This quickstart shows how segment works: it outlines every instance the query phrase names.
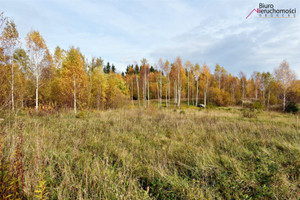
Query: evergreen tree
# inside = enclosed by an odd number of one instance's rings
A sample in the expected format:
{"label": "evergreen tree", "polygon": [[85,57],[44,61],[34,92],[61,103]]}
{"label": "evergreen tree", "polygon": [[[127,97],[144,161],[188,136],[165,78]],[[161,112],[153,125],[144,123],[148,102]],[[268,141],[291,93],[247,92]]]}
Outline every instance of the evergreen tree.
{"label": "evergreen tree", "polygon": [[114,74],[116,71],[116,69],[113,63],[112,66],[111,70]]}
{"label": "evergreen tree", "polygon": [[152,71],[152,73],[157,71],[157,69],[156,71],[152,65],[150,68],[150,74]]}
{"label": "evergreen tree", "polygon": [[109,62],[107,62],[107,64],[104,68],[104,70],[103,68],[104,73],[109,74],[110,70],[111,72],[111,67]]}
{"label": "evergreen tree", "polygon": [[135,70],[135,74],[139,74],[140,69],[137,63],[135,66],[134,72]]}

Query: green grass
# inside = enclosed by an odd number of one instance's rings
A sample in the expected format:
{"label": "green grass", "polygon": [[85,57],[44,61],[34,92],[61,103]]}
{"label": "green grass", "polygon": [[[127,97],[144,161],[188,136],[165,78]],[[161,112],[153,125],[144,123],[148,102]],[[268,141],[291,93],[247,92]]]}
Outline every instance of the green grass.
{"label": "green grass", "polygon": [[26,112],[22,112],[15,116],[4,115],[4,120],[0,125],[1,131],[5,133],[3,154],[8,160],[13,158],[16,140],[20,132],[19,125],[23,124],[24,148],[24,193],[26,198],[32,199],[41,181],[45,181],[46,192],[49,199],[298,199],[300,195],[300,133],[296,133],[296,119],[294,115],[262,112],[258,114],[257,118],[243,118],[240,110],[236,108],[220,108],[205,110],[199,110],[194,108],[170,109],[153,107],[146,109],[131,108],[105,111],[86,112],[83,118],[77,118],[71,113],[59,113],[41,116],[30,115]]}

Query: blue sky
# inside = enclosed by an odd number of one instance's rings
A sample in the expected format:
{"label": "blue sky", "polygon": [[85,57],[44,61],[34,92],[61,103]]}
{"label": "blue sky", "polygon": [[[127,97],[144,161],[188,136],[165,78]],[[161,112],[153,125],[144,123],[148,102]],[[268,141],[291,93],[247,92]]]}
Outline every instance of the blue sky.
{"label": "blue sky", "polygon": [[[57,45],[65,49],[73,45],[80,48],[83,54],[90,58],[94,56],[101,56],[104,61],[114,63],[119,71],[124,71],[127,65],[139,61],[144,57],[153,65],[158,62],[159,58],[173,62],[178,55],[185,61],[189,60],[194,63],[207,64],[213,70],[217,62],[231,73],[237,75],[240,70],[245,71],[249,77],[253,71],[271,71],[278,66],[284,58],[290,63],[291,68],[295,70],[299,79],[300,73],[300,15],[291,19],[261,19],[255,12],[246,20],[246,16],[263,1],[221,0],[210,1],[194,0],[185,1],[181,0],[111,0],[107,1],[85,0],[6,0],[0,0],[0,11],[4,11],[5,15],[14,19],[21,37],[24,38],[30,30],[39,30],[52,53]],[[262,3],[272,3],[277,8],[296,8],[300,10],[300,0],[280,1],[276,0],[268,1]]]}

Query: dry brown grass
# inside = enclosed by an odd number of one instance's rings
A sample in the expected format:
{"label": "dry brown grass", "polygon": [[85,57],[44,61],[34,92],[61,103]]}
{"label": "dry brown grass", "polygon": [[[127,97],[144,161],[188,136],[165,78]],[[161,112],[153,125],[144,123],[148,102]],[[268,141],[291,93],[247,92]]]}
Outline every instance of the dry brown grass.
{"label": "dry brown grass", "polygon": [[256,119],[242,117],[242,113],[234,108],[224,108],[199,111],[195,109],[187,109],[183,111],[171,109],[160,109],[153,106],[147,109],[140,109],[136,108],[111,110],[98,112],[86,112],[84,119],[76,118],[70,113],[51,114],[43,116],[29,115],[25,112],[11,118],[7,117],[0,126],[8,134],[5,138],[5,155],[12,158],[18,133],[18,126],[21,121],[24,125],[23,129],[24,141],[24,192],[27,198],[31,199],[40,194],[34,191],[38,188],[44,187],[47,197],[51,199],[210,199],[218,198],[225,199],[297,199],[300,194],[299,182],[300,168],[300,135],[296,132],[294,115],[261,112]]}

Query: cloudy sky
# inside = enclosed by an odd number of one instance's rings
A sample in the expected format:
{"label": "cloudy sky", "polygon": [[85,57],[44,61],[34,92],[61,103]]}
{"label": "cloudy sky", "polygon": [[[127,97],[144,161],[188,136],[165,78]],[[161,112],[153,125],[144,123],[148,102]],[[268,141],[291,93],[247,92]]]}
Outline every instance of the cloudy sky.
{"label": "cloudy sky", "polygon": [[[278,66],[284,58],[290,63],[291,68],[297,72],[298,78],[300,77],[300,14],[296,18],[282,19],[259,18],[258,13],[253,13],[246,21],[246,16],[263,1],[250,0],[246,1],[240,0],[216,0],[212,1],[202,0],[109,0],[105,1],[84,0],[0,0],[0,12],[4,11],[5,15],[14,19],[22,39],[31,30],[38,30],[46,40],[49,49],[53,52],[57,45],[65,49],[73,45],[80,48],[83,53],[89,58],[93,56],[101,56],[104,61],[114,63],[119,71],[124,71],[127,65],[139,61],[144,57],[153,65],[161,58],[173,62],[178,55],[185,61],[190,59],[193,63],[208,64],[213,70],[217,62],[230,72],[236,75],[242,70],[249,75],[254,71],[271,71]],[[271,1],[267,0],[265,4],[270,3],[274,4],[275,8],[295,8],[300,10],[300,0],[281,1],[275,0]]]}

